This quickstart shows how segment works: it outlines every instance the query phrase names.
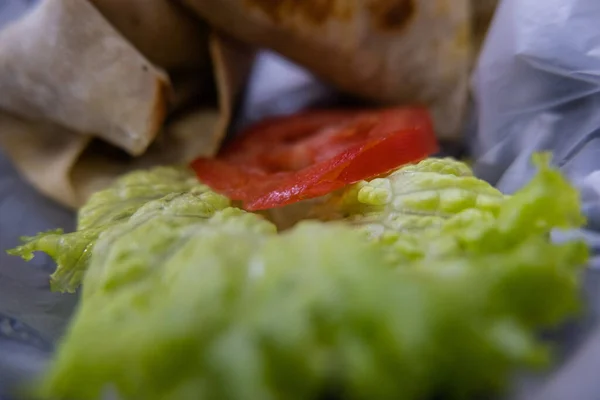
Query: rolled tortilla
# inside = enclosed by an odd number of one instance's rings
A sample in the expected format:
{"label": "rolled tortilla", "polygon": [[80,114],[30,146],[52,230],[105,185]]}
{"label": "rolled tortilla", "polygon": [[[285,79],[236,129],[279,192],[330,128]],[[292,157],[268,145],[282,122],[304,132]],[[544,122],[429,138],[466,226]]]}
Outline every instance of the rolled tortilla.
{"label": "rolled tortilla", "polygon": [[207,24],[195,17],[179,4],[170,0],[89,0],[111,25],[117,29],[131,44],[155,65],[166,70],[170,77],[173,87],[172,94],[169,98],[170,112],[186,107],[197,98],[206,94],[212,82],[211,58],[209,48],[209,39],[210,29]]}
{"label": "rolled tortilla", "polygon": [[209,45],[214,70],[217,98],[193,108],[170,121],[145,154],[140,157],[129,157],[99,143],[94,143],[80,156],[70,172],[70,183],[77,191],[77,206],[82,205],[91,194],[106,187],[119,175],[133,170],[157,165],[186,164],[200,156],[211,156],[216,154],[225,136],[232,118],[236,99],[243,88],[254,58],[254,50],[234,40],[218,34],[211,34]]}
{"label": "rolled tortilla", "polygon": [[197,98],[201,97],[209,91],[212,80],[211,58],[209,48],[209,39],[210,29],[207,24],[195,17],[180,5],[170,0],[89,0],[111,25],[117,29],[131,44],[155,65],[166,70],[170,77],[173,88],[169,101],[170,111],[173,112],[186,107]]}
{"label": "rolled tortilla", "polygon": [[178,4],[170,0],[89,0],[119,32],[153,63],[168,70],[196,68],[207,66],[210,60],[207,44],[209,32],[208,26],[192,16]]}
{"label": "rolled tortilla", "polygon": [[448,138],[458,137],[467,101],[467,90],[471,51],[470,25],[471,21],[470,0],[278,0],[179,0],[215,26],[242,40],[272,49],[309,69],[345,91],[383,103],[420,103],[430,105],[440,137]]}
{"label": "rolled tortilla", "polygon": [[23,177],[39,191],[64,205],[71,206],[77,206],[77,191],[70,182],[69,174],[79,157],[92,140],[92,137],[75,133],[59,125],[50,122],[27,120],[0,110],[0,146],[10,159]]}
{"label": "rolled tortilla", "polygon": [[27,119],[5,112],[0,112],[0,144],[24,177],[44,194],[64,205],[75,208],[81,206],[93,192],[105,188],[118,176],[131,170],[165,164],[180,164],[187,163],[197,157],[214,155],[225,135],[232,115],[235,99],[242,88],[255,56],[253,50],[233,40],[215,34],[210,37],[209,45],[218,96],[170,120],[164,127],[143,155],[134,157],[113,146],[87,135],[75,132],[54,123]]}
{"label": "rolled tortilla", "polygon": [[115,30],[89,2],[80,0],[54,0],[40,2],[32,11],[0,31],[0,108],[21,118],[55,123],[78,133],[96,136],[134,155],[142,154],[160,131],[167,112],[167,95],[170,90],[169,79],[165,73],[153,65]]}

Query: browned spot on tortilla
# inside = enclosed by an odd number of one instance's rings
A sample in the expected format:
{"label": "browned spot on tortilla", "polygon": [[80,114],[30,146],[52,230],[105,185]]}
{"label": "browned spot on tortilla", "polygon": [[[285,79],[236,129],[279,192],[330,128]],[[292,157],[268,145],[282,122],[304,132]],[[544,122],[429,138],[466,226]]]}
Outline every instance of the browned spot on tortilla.
{"label": "browned spot on tortilla", "polygon": [[370,0],[368,4],[368,9],[376,26],[384,30],[401,30],[407,26],[416,12],[416,5],[414,0]]}
{"label": "browned spot on tortilla", "polygon": [[351,2],[347,0],[245,0],[245,4],[250,7],[258,8],[275,22],[279,22],[285,19],[296,15],[300,16],[307,21],[319,25],[324,23],[331,18],[345,18],[351,16]]}
{"label": "browned spot on tortilla", "polygon": [[[437,0],[436,6],[436,10],[437,14],[441,16],[445,16],[449,14],[451,11],[451,5],[450,3],[454,0]],[[481,0],[474,0],[476,2]]]}

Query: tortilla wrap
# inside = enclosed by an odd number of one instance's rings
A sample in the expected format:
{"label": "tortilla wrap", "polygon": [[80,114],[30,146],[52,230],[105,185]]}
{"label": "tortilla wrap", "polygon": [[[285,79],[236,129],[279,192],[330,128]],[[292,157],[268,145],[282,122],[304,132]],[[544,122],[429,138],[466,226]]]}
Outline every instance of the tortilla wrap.
{"label": "tortilla wrap", "polygon": [[168,70],[187,68],[208,67],[209,59],[207,43],[209,32],[208,26],[192,16],[179,5],[170,0],[89,0],[116,29],[153,63]]}
{"label": "tortilla wrap", "polygon": [[36,8],[0,32],[0,108],[25,118],[55,122],[82,134],[94,134],[134,155],[141,154],[160,130],[167,111],[167,92],[170,86],[167,74],[154,66],[131,45],[86,1],[76,0],[41,1]]}
{"label": "tortilla wrap", "polygon": [[254,50],[232,39],[213,33],[210,38],[210,53],[213,60],[217,99],[200,105],[170,121],[145,154],[140,157],[129,157],[97,142],[88,147],[78,159],[70,172],[70,184],[77,189],[77,205],[81,205],[93,193],[108,186],[119,175],[137,169],[150,167],[155,165],[186,164],[200,156],[215,156],[225,136],[232,118],[236,99],[243,88],[254,58]]}
{"label": "tortilla wrap", "polygon": [[307,68],[344,91],[386,104],[420,103],[430,105],[440,137],[457,137],[462,122],[467,100],[468,77],[472,46],[470,32],[471,19],[470,0],[286,0],[179,0],[216,27],[244,41],[272,49]]}
{"label": "tortilla wrap", "polygon": [[[166,92],[172,90],[170,80],[162,70],[154,66],[135,48],[88,2],[79,0],[54,0],[44,2],[0,33],[0,145],[27,180],[46,195],[67,206],[77,207],[83,204],[91,193],[108,185],[119,175],[134,169],[160,164],[185,163],[200,155],[208,156],[215,153],[224,136],[231,118],[234,100],[244,83],[252,63],[255,51],[233,40],[214,35],[207,37],[206,47],[211,68],[208,75],[194,74],[192,68],[172,72],[174,85],[183,89],[168,97]],[[167,115],[167,99],[187,104],[186,108]]]}
{"label": "tortilla wrap", "polygon": [[89,0],[111,25],[115,28],[139,51],[152,63],[166,70],[170,77],[173,89],[169,98],[169,111],[173,112],[185,107],[209,90],[212,83],[212,71],[208,40],[210,29],[207,24],[195,17],[179,4],[170,0]]}

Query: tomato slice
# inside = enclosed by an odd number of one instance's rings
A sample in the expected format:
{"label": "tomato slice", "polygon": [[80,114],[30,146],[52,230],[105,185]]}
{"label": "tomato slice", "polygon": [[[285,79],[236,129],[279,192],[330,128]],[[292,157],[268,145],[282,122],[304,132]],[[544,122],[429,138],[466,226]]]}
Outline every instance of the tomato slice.
{"label": "tomato slice", "polygon": [[191,163],[199,179],[210,187],[234,200],[242,201],[246,210],[260,210],[279,207],[302,200],[322,196],[350,184],[381,175],[405,164],[421,160],[436,152],[438,147],[429,114],[425,108],[411,107],[379,110],[347,111],[316,111],[284,117],[273,118],[253,126],[230,144],[215,158],[200,158]]}

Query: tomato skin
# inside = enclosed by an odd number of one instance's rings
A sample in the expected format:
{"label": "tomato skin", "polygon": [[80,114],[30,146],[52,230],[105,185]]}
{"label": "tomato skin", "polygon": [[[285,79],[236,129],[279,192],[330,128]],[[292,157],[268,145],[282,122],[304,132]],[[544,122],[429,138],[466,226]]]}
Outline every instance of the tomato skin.
{"label": "tomato skin", "polygon": [[267,120],[252,127],[227,147],[214,159],[199,158],[191,164],[201,181],[234,200],[242,200],[245,209],[253,211],[279,207],[305,199],[322,196],[350,184],[384,174],[404,164],[418,161],[427,157],[439,149],[428,112],[424,108],[413,107],[369,111],[318,111]]}

